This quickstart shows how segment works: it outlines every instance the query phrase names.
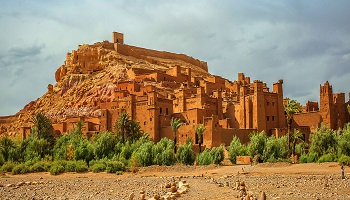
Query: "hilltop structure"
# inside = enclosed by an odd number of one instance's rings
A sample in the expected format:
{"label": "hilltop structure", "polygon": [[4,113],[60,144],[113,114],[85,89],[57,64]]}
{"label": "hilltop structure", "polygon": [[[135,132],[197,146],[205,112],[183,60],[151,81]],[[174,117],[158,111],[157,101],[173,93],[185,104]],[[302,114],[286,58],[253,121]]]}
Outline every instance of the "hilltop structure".
{"label": "hilltop structure", "polygon": [[[84,122],[83,133],[89,137],[104,131],[114,131],[114,125],[121,113],[125,111],[134,120],[139,122],[142,130],[147,133],[157,142],[164,137],[174,139],[170,124],[171,117],[180,118],[184,125],[178,130],[177,141],[182,145],[188,138],[192,138],[197,145],[198,139],[195,131],[198,124],[203,124],[207,128],[203,134],[203,145],[209,148],[222,144],[229,145],[234,135],[238,136],[243,143],[249,142],[249,133],[256,131],[265,131],[269,136],[274,135],[278,137],[286,133],[286,122],[283,103],[283,81],[279,80],[272,85],[272,92],[263,81],[257,80],[252,81],[242,73],[238,73],[238,79],[233,82],[221,77],[209,74],[207,63],[186,55],[147,49],[124,44],[124,34],[116,32],[112,32],[112,42],[106,41],[100,42],[90,45],[79,45],[78,49],[67,54],[65,63],[55,73],[56,85],[48,84],[48,92],[42,97],[28,104],[17,115],[6,117],[0,117],[0,128],[1,134],[13,134],[20,133],[23,139],[28,136],[31,128],[30,117],[37,112],[41,112],[50,117],[56,134],[63,134],[69,132],[80,119]],[[346,111],[345,97],[344,93],[333,95],[331,86],[327,83],[321,87],[320,110],[317,102],[308,102],[303,113],[294,116],[293,128],[301,130],[307,139],[313,128],[318,127],[322,122],[334,129],[342,127],[344,123],[349,122],[349,115]]]}

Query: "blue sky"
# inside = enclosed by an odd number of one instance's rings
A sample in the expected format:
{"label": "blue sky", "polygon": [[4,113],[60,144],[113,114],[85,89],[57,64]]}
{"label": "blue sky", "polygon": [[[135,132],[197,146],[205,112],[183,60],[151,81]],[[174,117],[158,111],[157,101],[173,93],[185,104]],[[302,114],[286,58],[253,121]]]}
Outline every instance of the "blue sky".
{"label": "blue sky", "polygon": [[211,73],[232,80],[237,80],[237,72],[243,72],[253,80],[263,80],[272,89],[272,83],[280,79],[284,80],[284,95],[305,104],[306,100],[319,101],[319,85],[328,80],[333,86],[334,92],[346,92],[346,99],[350,90],[350,28],[349,24],[350,14],[350,1],[301,0],[285,1],[252,1],[248,0],[236,1],[213,1],[209,0],[187,1],[163,1],[159,0],[149,1],[38,1],[28,1],[10,0],[12,1],[0,1],[0,116],[14,114],[31,101],[37,99],[46,92],[48,84],[55,84],[54,73],[63,63],[67,52],[77,48],[78,44],[88,44],[105,40],[111,40],[111,33],[115,31],[124,33],[125,43],[132,45],[148,48],[186,54],[207,62]]}

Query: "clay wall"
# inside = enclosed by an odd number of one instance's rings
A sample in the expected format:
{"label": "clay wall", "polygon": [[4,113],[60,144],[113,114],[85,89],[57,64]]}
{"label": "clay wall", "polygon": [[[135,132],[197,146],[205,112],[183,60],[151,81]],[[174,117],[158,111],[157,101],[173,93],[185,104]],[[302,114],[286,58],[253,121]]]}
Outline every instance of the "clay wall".
{"label": "clay wall", "polygon": [[61,122],[63,123],[52,124],[55,134],[62,134],[67,132],[66,122]]}
{"label": "clay wall", "polygon": [[182,54],[177,54],[163,51],[159,51],[147,49],[139,47],[132,46],[121,44],[116,43],[114,46],[115,46],[115,50],[119,53],[124,55],[131,56],[138,58],[142,58],[142,56],[156,57],[159,58],[175,60],[180,60],[191,64],[199,67],[208,72],[208,70],[207,63],[186,55]]}
{"label": "clay wall", "polygon": [[305,107],[303,107],[303,112],[310,112],[319,111],[318,102],[313,102],[309,101],[307,102]]}
{"label": "clay wall", "polygon": [[163,87],[176,88],[180,88],[181,84],[182,83],[167,81],[161,81],[162,88]]}
{"label": "clay wall", "polygon": [[123,83],[118,83],[117,89],[118,88],[120,90],[125,90],[131,92],[129,93],[138,92],[140,89],[140,84],[139,84],[135,82],[121,82]]}
{"label": "clay wall", "polygon": [[300,126],[306,126],[310,127],[312,131],[319,127],[320,127],[321,123],[322,123],[322,119],[319,111],[315,111],[317,112],[302,113],[296,114],[293,116],[292,128],[297,128]]}

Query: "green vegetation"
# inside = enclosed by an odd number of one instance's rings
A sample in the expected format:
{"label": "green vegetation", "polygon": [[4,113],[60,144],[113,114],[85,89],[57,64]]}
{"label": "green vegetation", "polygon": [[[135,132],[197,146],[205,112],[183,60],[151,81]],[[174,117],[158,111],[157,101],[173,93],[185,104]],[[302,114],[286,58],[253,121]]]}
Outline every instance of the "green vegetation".
{"label": "green vegetation", "polygon": [[177,130],[183,125],[183,121],[182,123],[181,120],[177,118],[172,118],[170,122],[171,128],[173,132],[174,144],[175,144],[174,147],[174,151],[176,154],[177,150]]}
{"label": "green vegetation", "polygon": [[201,146],[203,142],[203,133],[206,129],[206,127],[202,124],[198,125],[196,128],[196,132],[198,139],[199,149],[199,153],[201,153]]}
{"label": "green vegetation", "polygon": [[296,113],[300,113],[302,110],[302,108],[300,104],[295,100],[286,99],[288,100],[286,104],[284,105],[285,115],[286,113],[287,127],[287,141],[288,153],[288,157],[290,154],[290,150],[291,146],[290,145],[291,135],[290,135],[292,131],[292,125],[293,117]]}
{"label": "green vegetation", "polygon": [[[104,132],[94,135],[90,141],[81,133],[83,122],[78,122],[74,129],[58,138],[53,137],[49,132],[51,124],[43,115],[36,115],[34,126],[28,138],[20,142],[14,141],[7,137],[0,138],[0,171],[21,174],[35,172],[50,172],[50,174],[55,175],[65,172],[84,172],[88,171],[121,174],[126,171],[136,172],[141,167],[153,165],[172,165],[179,163],[186,165],[193,165],[196,160],[199,165],[220,164],[224,159],[224,146],[214,147],[200,152],[196,155],[193,149],[193,141],[190,137],[184,144],[179,146],[176,153],[174,148],[177,144],[168,138],[162,138],[158,143],[154,143],[145,133],[141,135],[138,124],[130,120],[125,113],[123,119],[117,119],[116,128],[120,128],[126,124],[124,131],[120,130],[113,132]],[[304,143],[301,132],[295,131],[290,138],[292,154],[299,155],[299,163],[320,162],[338,162],[350,165],[350,122],[341,130],[333,131],[323,125],[310,136],[310,143]],[[291,162],[288,155],[288,136],[279,137],[267,136],[265,132],[252,132],[250,136],[250,143],[242,144],[237,136],[234,136],[228,148],[229,158],[232,163],[236,163],[236,156],[243,156],[248,155],[256,161],[261,162],[273,162],[286,161]],[[178,129],[182,124],[179,119],[172,118],[174,138]],[[195,128],[199,140],[205,130],[204,126],[200,125]]]}

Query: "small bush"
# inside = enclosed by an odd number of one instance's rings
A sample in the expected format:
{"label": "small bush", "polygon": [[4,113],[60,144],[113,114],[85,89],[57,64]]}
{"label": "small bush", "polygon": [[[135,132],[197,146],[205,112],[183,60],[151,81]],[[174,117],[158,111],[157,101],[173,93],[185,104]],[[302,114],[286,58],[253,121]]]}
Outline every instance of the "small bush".
{"label": "small bush", "polygon": [[144,143],[132,154],[142,166],[147,166],[152,165],[153,158],[152,156],[152,152],[153,142],[148,142]]}
{"label": "small bush", "polygon": [[307,163],[310,163],[315,162],[319,159],[318,158],[316,153],[308,153],[307,156]]}
{"label": "small bush", "polygon": [[134,173],[137,173],[135,172],[139,171],[139,169],[141,166],[141,165],[138,161],[135,156],[133,156],[130,158],[129,169],[130,171]]}
{"label": "small bush", "polygon": [[5,172],[11,172],[12,170],[16,165],[14,162],[10,161],[7,162],[6,161],[0,169],[0,171]]}
{"label": "small bush", "polygon": [[341,155],[339,159],[338,160],[339,164],[342,164],[344,161],[345,165],[350,166],[350,157],[346,155]]}
{"label": "small bush", "polygon": [[240,155],[241,155],[242,147],[243,146],[240,141],[240,139],[236,136],[234,136],[232,140],[228,149],[229,153],[229,158],[231,162],[231,163],[235,164],[236,162],[236,157]]}
{"label": "small bush", "polygon": [[336,160],[336,156],[333,154],[329,154],[331,153],[323,155],[317,160],[318,163],[327,162],[332,162]]}
{"label": "small bush", "polygon": [[299,157],[299,163],[310,163],[315,162],[319,159],[317,159],[317,154],[315,153],[307,153],[309,154],[304,154]]}
{"label": "small bush", "polygon": [[116,175],[121,175],[125,172],[121,171],[118,171],[117,170]]}
{"label": "small bush", "polygon": [[119,161],[109,161],[107,162],[106,163],[106,172],[109,173],[116,173],[118,171],[125,171],[125,167],[124,163],[123,163]]}
{"label": "small bush", "polygon": [[205,149],[207,150],[205,150],[197,156],[196,162],[197,161],[199,165],[208,165],[213,163],[213,159],[211,154],[210,154],[209,150]]}
{"label": "small bush", "polygon": [[45,172],[49,171],[51,164],[50,162],[40,161],[35,163],[29,167],[30,172]]}
{"label": "small bush", "polygon": [[307,163],[307,158],[308,158],[307,154],[304,154],[300,156],[299,159],[299,163]]}
{"label": "small bush", "polygon": [[159,165],[165,165],[169,166],[174,164],[176,163],[176,159],[174,151],[174,142],[169,139],[165,137],[161,139],[157,144],[153,145],[152,149],[153,163]]}
{"label": "small bush", "polygon": [[214,164],[220,164],[224,159],[224,152],[223,148],[224,148],[222,144],[220,147],[213,147],[211,151],[210,152]]}
{"label": "small bush", "polygon": [[30,171],[28,165],[24,164],[26,163],[22,163],[17,165],[12,169],[12,174],[14,175],[18,174],[22,174],[29,173]]}
{"label": "small bush", "polygon": [[93,165],[90,167],[92,172],[96,173],[105,171],[106,169],[106,164],[101,162],[102,163],[97,163]]}
{"label": "small bush", "polygon": [[65,171],[68,172],[84,172],[88,171],[88,168],[86,162],[82,160],[78,160],[80,161],[68,161],[66,162]]}
{"label": "small bush", "polygon": [[177,152],[176,156],[179,162],[180,162],[186,165],[193,165],[194,162],[196,157],[192,147],[192,141],[190,140],[188,140],[184,145],[180,146]]}
{"label": "small bush", "polygon": [[51,175],[57,175],[64,172],[65,171],[65,167],[63,162],[54,162],[50,168],[50,170],[49,170]]}

